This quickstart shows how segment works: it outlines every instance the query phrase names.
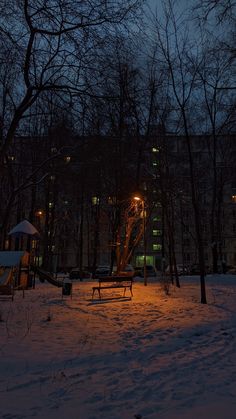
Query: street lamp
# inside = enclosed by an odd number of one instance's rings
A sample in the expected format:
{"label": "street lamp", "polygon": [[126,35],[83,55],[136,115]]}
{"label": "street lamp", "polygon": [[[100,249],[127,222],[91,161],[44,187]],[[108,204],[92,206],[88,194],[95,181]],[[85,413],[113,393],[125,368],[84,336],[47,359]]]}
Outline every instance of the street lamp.
{"label": "street lamp", "polygon": [[143,261],[144,279],[144,285],[147,286],[147,278],[146,259],[147,248],[146,235],[146,215],[145,200],[139,196],[134,196],[134,198],[133,199],[141,204],[141,216],[143,220],[143,239],[144,247],[143,245],[144,257]]}
{"label": "street lamp", "polygon": [[[45,218],[45,214],[43,209],[37,209],[35,213],[36,224],[38,229],[41,234],[41,238],[43,234],[43,229]],[[40,254],[42,250],[42,240],[38,240],[36,243],[35,251],[35,255],[34,260],[35,265],[39,266],[41,257]],[[34,288],[35,286],[35,276],[34,278]],[[43,241],[44,243],[44,240]]]}

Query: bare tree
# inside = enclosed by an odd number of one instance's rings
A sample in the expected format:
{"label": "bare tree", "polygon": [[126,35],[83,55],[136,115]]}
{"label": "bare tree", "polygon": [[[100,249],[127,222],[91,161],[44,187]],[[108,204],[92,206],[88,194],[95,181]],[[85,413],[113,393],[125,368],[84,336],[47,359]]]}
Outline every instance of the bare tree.
{"label": "bare tree", "polygon": [[[234,0],[199,0],[195,6],[194,4],[194,12],[197,16],[200,27],[207,31],[208,35],[208,39],[212,37],[217,48],[221,50],[227,57],[229,62],[232,67],[235,66],[236,53],[235,42],[235,37],[236,33],[235,29],[236,19],[236,4]],[[235,79],[233,84],[222,85],[221,88],[228,90],[236,90]],[[234,74],[235,70],[233,70]]]}
{"label": "bare tree", "polygon": [[[216,47],[213,49],[206,48],[203,52],[197,72],[200,79],[199,88],[199,95],[201,104],[201,125],[203,122],[205,126],[204,130],[207,136],[207,147],[210,166],[208,169],[208,177],[211,172],[211,182],[212,190],[210,207],[210,227],[213,270],[214,273],[218,272],[218,255],[222,253],[220,248],[221,244],[221,232],[218,226],[222,225],[222,220],[218,216],[222,213],[221,209],[223,196],[220,197],[218,191],[222,189],[222,174],[219,170],[219,164],[222,168],[223,163],[221,149],[222,145],[220,140],[222,133],[229,132],[230,121],[234,113],[235,105],[234,101],[230,94],[219,89],[220,86],[229,84],[232,76],[231,69],[228,58],[224,53]],[[203,115],[202,110],[206,110]]]}
{"label": "bare tree", "polygon": [[[134,10],[141,2],[137,0],[117,1],[93,0],[89,2],[59,0],[46,2],[42,0],[33,1],[27,0],[4,2],[0,23],[0,39],[1,49],[5,51],[4,45],[8,45],[11,51],[11,58],[14,62],[15,74],[16,78],[11,88],[7,90],[3,99],[8,102],[8,115],[2,121],[2,140],[0,154],[2,163],[22,118],[26,117],[28,111],[38,99],[42,92],[52,91],[71,102],[74,95],[91,94],[92,85],[97,83],[96,69],[92,65],[93,59],[99,48],[114,26],[128,21]],[[90,77],[90,89],[86,84]],[[7,107],[6,102],[3,107]]]}
{"label": "bare tree", "polygon": [[196,7],[195,5],[195,10],[201,10],[203,14],[202,18],[203,16],[206,20],[210,14],[215,11],[217,16],[220,21],[226,19],[235,19],[234,11],[236,6],[235,1],[231,0],[200,0],[198,5]]}
{"label": "bare tree", "polygon": [[194,213],[196,235],[197,241],[200,270],[201,303],[206,304],[205,275],[204,250],[203,244],[202,230],[196,179],[196,173],[192,150],[191,131],[191,124],[189,120],[189,110],[193,97],[193,91],[196,80],[197,70],[197,66],[190,65],[189,54],[191,50],[191,46],[189,42],[188,34],[184,31],[179,32],[180,23],[177,19],[173,7],[173,1],[168,0],[165,10],[165,20],[162,24],[156,17],[155,22],[155,42],[159,49],[160,59],[163,63],[170,78],[173,97],[175,100],[175,106],[176,112],[180,116],[186,143],[188,159],[191,190],[191,196]]}

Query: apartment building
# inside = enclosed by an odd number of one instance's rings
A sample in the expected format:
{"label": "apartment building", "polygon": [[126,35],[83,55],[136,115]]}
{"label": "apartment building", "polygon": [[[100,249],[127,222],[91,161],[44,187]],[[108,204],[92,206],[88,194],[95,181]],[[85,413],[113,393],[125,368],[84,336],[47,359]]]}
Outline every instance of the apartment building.
{"label": "apartment building", "polygon": [[[17,137],[10,156],[11,174],[18,186],[28,183],[16,194],[5,228],[6,232],[19,221],[25,218],[33,222],[41,233],[41,238],[37,251],[38,261],[54,270],[58,268],[68,269],[80,265],[91,267],[101,264],[109,264],[116,245],[115,235],[118,219],[122,224],[121,209],[126,207],[137,191],[137,165],[140,165],[139,176],[139,188],[145,207],[140,222],[145,222],[145,234],[133,253],[131,264],[141,267],[146,255],[146,263],[161,269],[164,260],[167,266],[170,256],[170,237],[172,237],[177,262],[189,266],[198,262],[194,215],[191,196],[191,186],[188,151],[185,137],[172,135],[158,129],[147,144],[140,164],[138,160],[139,144],[136,139],[123,142],[121,147],[118,139],[110,138],[92,138],[82,139],[67,132],[55,137]],[[236,175],[235,171],[236,155],[236,135],[223,135],[217,138],[217,145],[215,153],[211,136],[191,136],[191,147],[194,166],[194,180],[197,193],[205,252],[206,265],[212,266],[212,247],[216,246],[219,262],[223,259],[229,264],[236,265]],[[10,185],[6,186],[8,180],[6,174],[5,187],[1,189],[2,216],[9,200]],[[5,233],[4,239],[5,248],[13,245]]]}

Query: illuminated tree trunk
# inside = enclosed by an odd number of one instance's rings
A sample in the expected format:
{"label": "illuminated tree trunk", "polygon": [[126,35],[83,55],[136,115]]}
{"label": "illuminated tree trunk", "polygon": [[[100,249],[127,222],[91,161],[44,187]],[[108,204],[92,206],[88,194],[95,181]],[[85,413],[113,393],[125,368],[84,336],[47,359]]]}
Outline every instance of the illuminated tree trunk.
{"label": "illuminated tree trunk", "polygon": [[[129,208],[125,211],[124,218],[124,229],[122,233],[122,226],[119,227],[117,237],[117,242],[118,244],[116,249],[117,265],[117,271],[119,272],[123,271],[126,266],[130,261],[132,257],[134,251],[143,236],[144,232],[144,225],[143,218],[144,216],[143,209],[135,203],[132,202]],[[123,237],[121,236],[123,232]]]}

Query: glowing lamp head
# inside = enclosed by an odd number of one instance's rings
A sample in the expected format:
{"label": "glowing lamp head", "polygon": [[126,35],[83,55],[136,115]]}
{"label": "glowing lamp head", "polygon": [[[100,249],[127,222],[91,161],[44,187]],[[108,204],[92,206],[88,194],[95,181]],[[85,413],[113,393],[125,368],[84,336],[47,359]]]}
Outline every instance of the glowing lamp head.
{"label": "glowing lamp head", "polygon": [[36,212],[36,216],[42,216],[43,215],[43,211],[39,210]]}

